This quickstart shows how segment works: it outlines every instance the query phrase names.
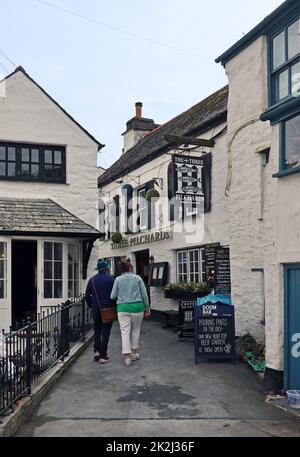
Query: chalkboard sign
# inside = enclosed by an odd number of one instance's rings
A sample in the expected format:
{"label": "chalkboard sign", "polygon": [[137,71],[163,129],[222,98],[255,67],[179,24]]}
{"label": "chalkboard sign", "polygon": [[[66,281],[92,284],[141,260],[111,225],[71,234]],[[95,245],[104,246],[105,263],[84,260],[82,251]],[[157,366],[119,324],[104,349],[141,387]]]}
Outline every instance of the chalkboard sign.
{"label": "chalkboard sign", "polygon": [[207,359],[231,359],[235,360],[236,355],[235,334],[235,320],[234,307],[230,305],[225,305],[218,302],[216,303],[208,302],[204,305],[196,307],[195,312],[195,356],[196,364],[198,364],[200,358]]}
{"label": "chalkboard sign", "polygon": [[216,256],[217,248],[221,247],[220,246],[219,242],[215,244],[205,245],[204,249],[205,257],[205,266],[207,273],[210,269],[211,270],[215,271],[216,260]]}
{"label": "chalkboard sign", "polygon": [[195,324],[194,315],[196,304],[196,300],[189,300],[191,301],[185,300],[180,300],[179,303],[179,325],[178,330],[179,338],[189,338],[194,339]]}
{"label": "chalkboard sign", "polygon": [[215,269],[216,267],[215,274],[215,284],[216,294],[231,295],[231,286],[230,263],[230,252],[229,248],[219,248],[216,250]]}

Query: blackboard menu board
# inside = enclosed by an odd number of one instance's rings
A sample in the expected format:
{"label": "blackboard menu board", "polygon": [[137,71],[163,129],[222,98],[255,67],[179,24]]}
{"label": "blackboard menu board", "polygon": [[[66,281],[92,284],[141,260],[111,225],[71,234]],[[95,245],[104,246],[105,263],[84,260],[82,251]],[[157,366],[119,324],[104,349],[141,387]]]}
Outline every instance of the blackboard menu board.
{"label": "blackboard menu board", "polygon": [[234,307],[230,305],[216,304],[209,302],[195,309],[195,356],[196,364],[199,364],[199,358],[230,359],[235,359],[236,354],[235,335],[235,320]]}
{"label": "blackboard menu board", "polygon": [[216,250],[215,269],[215,284],[216,294],[220,294],[231,295],[231,286],[230,263],[230,252],[229,248],[219,248]]}
{"label": "blackboard menu board", "polygon": [[219,242],[215,244],[205,245],[204,251],[205,253],[205,265],[206,271],[213,270],[214,272],[215,268],[216,260],[216,256],[217,248],[221,247],[220,246]]}
{"label": "blackboard menu board", "polygon": [[180,300],[179,303],[179,326],[178,330],[179,338],[194,338],[195,323],[194,316],[195,309],[196,305],[196,300]]}

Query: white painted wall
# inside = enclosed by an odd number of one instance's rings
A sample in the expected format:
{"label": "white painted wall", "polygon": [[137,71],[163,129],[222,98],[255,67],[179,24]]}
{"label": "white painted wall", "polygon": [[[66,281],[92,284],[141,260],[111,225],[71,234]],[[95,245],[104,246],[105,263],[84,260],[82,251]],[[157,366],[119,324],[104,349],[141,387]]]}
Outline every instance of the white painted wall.
{"label": "white painted wall", "polygon": [[[225,197],[226,173],[225,174],[227,156],[226,151],[226,133],[217,138],[215,146],[212,150],[212,209],[210,213],[205,214],[205,224],[204,237],[199,233],[187,240],[186,236],[180,233],[174,233],[172,240],[146,244],[142,246],[112,250],[110,241],[104,242],[100,248],[98,257],[107,258],[121,256],[129,257],[135,265],[135,251],[149,249],[150,255],[154,256],[155,262],[169,262],[170,272],[170,282],[176,282],[176,250],[197,247],[210,243],[219,242],[224,245],[229,245],[228,206],[228,201]],[[117,178],[124,181],[121,186],[128,184],[135,188],[156,178],[163,178],[163,189],[159,189],[161,198],[165,203],[161,210],[157,210],[157,215],[168,215],[167,197],[168,193],[167,178],[168,166],[172,159],[171,155],[177,152],[172,150],[170,154],[164,154],[128,174],[134,176],[134,180],[126,176]],[[152,288],[151,292],[153,308],[161,310],[178,310],[178,305],[174,300],[164,299],[163,288]],[[102,187],[101,192],[104,200],[109,201],[120,192],[120,184],[114,182]],[[224,123],[200,136],[202,138],[210,138],[223,130],[226,124]],[[165,230],[170,229],[176,232],[176,227],[170,226],[169,220],[162,223],[158,221],[156,230]],[[194,153],[190,155],[198,155]]]}
{"label": "white painted wall", "polygon": [[[245,128],[237,134],[231,147],[232,173],[230,192],[230,224],[232,279],[233,283],[233,298],[237,311],[237,328],[239,335],[249,331],[260,340],[266,339],[266,357],[267,367],[276,370],[283,370],[283,343],[284,325],[283,282],[283,263],[300,262],[300,202],[296,197],[300,191],[300,182],[298,174],[278,179],[271,176],[279,170],[279,125],[271,126],[269,122],[258,121]],[[261,37],[230,61],[226,66],[230,90],[228,120],[228,145],[236,132],[245,122],[257,119],[267,108],[268,83],[267,78],[267,37]],[[266,306],[266,329],[258,323],[263,316],[262,281],[261,273],[252,273],[251,268],[264,268],[264,282]],[[266,146],[271,146],[270,163],[262,169],[262,159],[255,151]],[[261,218],[259,216],[262,202]]]}

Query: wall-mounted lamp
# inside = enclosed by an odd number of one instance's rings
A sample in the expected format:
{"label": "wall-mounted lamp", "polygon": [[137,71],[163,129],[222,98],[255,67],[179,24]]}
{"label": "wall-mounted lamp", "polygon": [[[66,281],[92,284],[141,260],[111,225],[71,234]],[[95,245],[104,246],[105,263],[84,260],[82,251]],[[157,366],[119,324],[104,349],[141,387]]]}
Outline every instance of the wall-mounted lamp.
{"label": "wall-mounted lamp", "polygon": [[153,266],[154,264],[154,258],[152,254],[149,258],[149,262],[150,266]]}

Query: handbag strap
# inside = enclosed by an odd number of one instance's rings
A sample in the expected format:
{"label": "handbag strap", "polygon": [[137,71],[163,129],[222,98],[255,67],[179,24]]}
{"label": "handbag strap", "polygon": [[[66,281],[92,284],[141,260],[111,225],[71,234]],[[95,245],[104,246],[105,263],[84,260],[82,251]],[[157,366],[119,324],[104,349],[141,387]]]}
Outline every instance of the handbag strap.
{"label": "handbag strap", "polygon": [[95,294],[100,311],[101,309],[101,307],[99,298],[95,284],[94,277],[92,278],[92,282]]}

